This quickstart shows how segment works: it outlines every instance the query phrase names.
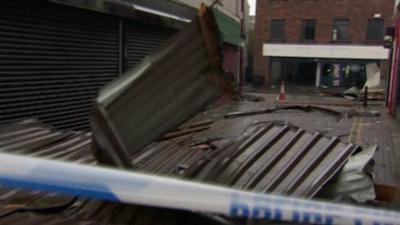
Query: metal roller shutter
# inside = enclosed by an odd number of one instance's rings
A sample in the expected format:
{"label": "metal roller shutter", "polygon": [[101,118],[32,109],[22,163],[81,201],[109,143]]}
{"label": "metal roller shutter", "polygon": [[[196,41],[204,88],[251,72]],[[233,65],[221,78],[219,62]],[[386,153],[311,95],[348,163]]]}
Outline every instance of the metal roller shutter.
{"label": "metal roller shutter", "polygon": [[142,60],[145,56],[151,53],[160,47],[170,38],[175,34],[177,30],[170,28],[156,26],[152,25],[136,23],[126,23],[125,30],[125,43],[126,47],[125,58],[125,69],[128,69],[132,67]]}
{"label": "metal roller shutter", "polygon": [[110,16],[42,1],[0,0],[0,123],[5,123],[27,118],[38,118],[61,129],[85,129],[89,128],[88,117],[92,107],[92,102],[101,87],[118,75],[118,23],[117,18]]}

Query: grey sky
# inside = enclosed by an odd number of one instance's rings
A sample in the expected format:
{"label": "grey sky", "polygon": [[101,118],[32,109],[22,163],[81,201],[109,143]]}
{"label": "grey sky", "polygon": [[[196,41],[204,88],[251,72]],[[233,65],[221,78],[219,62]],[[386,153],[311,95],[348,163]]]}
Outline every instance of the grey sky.
{"label": "grey sky", "polygon": [[248,1],[250,5],[250,15],[255,15],[256,4],[256,0],[248,0]]}

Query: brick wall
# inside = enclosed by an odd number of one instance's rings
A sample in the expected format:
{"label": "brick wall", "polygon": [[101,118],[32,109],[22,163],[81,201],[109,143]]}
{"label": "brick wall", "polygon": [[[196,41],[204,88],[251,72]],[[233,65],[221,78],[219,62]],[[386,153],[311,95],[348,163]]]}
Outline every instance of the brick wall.
{"label": "brick wall", "polygon": [[394,8],[394,0],[257,0],[255,32],[254,67],[254,75],[263,76],[267,77],[268,65],[268,61],[267,57],[262,56],[262,44],[269,42],[270,32],[270,23],[271,19],[285,19],[286,23],[285,28],[285,43],[305,43],[300,40],[301,34],[301,24],[303,19],[316,19],[316,28],[315,41],[312,43],[321,44],[332,43],[332,34],[334,19],[347,19],[350,21],[349,34],[349,43],[342,44],[378,44],[366,41],[367,27],[368,19],[373,19],[374,14],[381,14],[385,22],[385,27],[392,26],[392,20]]}

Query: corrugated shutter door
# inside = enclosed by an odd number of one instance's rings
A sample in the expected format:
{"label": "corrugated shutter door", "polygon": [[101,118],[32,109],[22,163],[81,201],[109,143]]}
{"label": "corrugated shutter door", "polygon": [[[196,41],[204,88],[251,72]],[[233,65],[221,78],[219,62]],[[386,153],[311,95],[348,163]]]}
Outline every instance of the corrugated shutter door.
{"label": "corrugated shutter door", "polygon": [[136,23],[126,23],[125,28],[126,52],[125,65],[125,69],[128,69],[132,67],[142,60],[145,56],[151,53],[160,47],[170,38],[175,34],[177,30],[170,28],[160,27],[152,25]]}
{"label": "corrugated shutter door", "polygon": [[0,123],[5,123],[27,118],[38,118],[61,129],[85,129],[89,127],[88,116],[91,110],[92,102],[100,88],[118,75],[118,27],[116,18],[101,14],[42,1],[0,0]]}

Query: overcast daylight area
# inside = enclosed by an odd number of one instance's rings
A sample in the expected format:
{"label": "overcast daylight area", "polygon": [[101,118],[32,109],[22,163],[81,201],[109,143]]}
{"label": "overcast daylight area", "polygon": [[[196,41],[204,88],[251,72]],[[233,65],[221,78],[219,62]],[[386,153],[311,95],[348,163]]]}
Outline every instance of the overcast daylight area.
{"label": "overcast daylight area", "polygon": [[256,0],[248,0],[248,2],[250,6],[250,15],[255,15],[256,9]]}

